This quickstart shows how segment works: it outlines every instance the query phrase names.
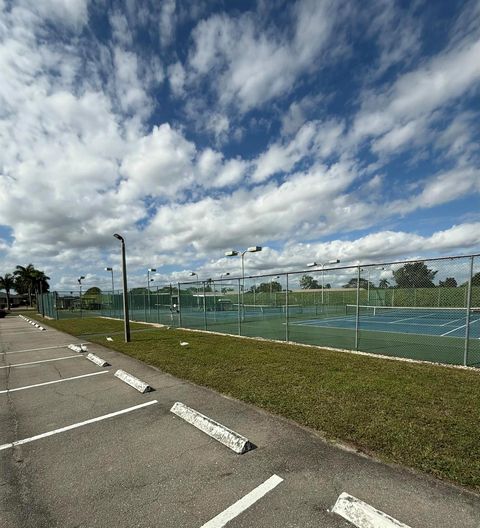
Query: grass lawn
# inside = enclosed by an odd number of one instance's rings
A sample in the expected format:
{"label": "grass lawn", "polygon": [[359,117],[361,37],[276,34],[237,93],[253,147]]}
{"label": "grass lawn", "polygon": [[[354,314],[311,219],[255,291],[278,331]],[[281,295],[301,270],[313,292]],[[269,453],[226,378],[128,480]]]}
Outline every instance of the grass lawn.
{"label": "grass lawn", "polygon": [[[44,322],[55,328],[99,343],[141,360],[181,378],[203,385],[288,418],[318,431],[327,438],[347,443],[382,460],[403,464],[480,492],[480,444],[479,440],[480,408],[480,372],[387,360],[300,346],[165,328],[147,329],[146,325],[132,324],[132,343],[123,343],[122,322],[96,318]],[[105,332],[114,336],[114,342],[105,341]],[[189,341],[189,347],[180,347],[180,341]]]}

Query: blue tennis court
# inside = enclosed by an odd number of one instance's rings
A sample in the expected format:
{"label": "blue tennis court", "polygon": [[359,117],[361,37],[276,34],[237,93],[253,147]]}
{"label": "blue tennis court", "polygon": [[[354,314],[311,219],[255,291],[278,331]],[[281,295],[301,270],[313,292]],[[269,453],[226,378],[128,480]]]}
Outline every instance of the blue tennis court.
{"label": "blue tennis court", "polygon": [[[458,337],[465,338],[467,323],[466,309],[444,308],[398,307],[361,306],[359,312],[359,326],[362,331],[367,331],[441,336]],[[291,325],[323,328],[356,329],[356,305],[347,305],[344,315],[335,315],[328,317],[319,317],[297,321],[291,321]],[[470,338],[480,338],[480,310],[476,308],[470,311],[470,317],[468,325]]]}

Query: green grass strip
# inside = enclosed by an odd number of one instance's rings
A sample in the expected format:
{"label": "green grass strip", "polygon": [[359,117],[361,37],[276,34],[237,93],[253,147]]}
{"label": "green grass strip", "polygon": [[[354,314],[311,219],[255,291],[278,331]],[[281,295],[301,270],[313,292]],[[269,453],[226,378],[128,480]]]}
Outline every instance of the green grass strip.
{"label": "green grass strip", "polygon": [[[326,438],[348,443],[364,452],[386,461],[405,465],[480,492],[480,443],[477,436],[480,419],[480,372],[388,360],[301,346],[162,328],[132,333],[132,343],[123,343],[122,321],[91,318],[46,322],[51,326],[74,335],[90,335],[89,339],[155,366],[180,378],[186,379],[278,414],[319,431]],[[99,334],[117,333],[111,343]],[[132,330],[145,330],[145,325],[133,324]],[[180,341],[189,341],[189,347],[180,347]]]}

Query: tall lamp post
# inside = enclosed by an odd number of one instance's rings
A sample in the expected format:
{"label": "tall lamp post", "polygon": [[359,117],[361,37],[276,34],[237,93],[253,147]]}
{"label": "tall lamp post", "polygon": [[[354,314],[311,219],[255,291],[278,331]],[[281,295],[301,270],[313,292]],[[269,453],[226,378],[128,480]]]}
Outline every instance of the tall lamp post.
{"label": "tall lamp post", "polygon": [[113,236],[121,242],[122,269],[123,295],[124,324],[124,334],[125,342],[130,342],[130,332],[129,317],[128,300],[127,279],[126,260],[125,241],[123,237],[116,233]]}
{"label": "tall lamp post", "polygon": [[112,291],[111,298],[111,312],[113,316],[114,304],[114,285],[113,268],[111,267],[105,267],[104,269],[105,271],[109,271],[111,274]]}
{"label": "tall lamp post", "polygon": [[[150,292],[150,282],[152,282],[155,280],[150,278],[150,273],[154,273],[157,271],[156,268],[149,268],[147,271],[147,288],[148,296],[147,294],[149,310],[149,315],[151,315],[151,311]],[[158,302],[158,297],[157,299],[157,304]]]}
{"label": "tall lamp post", "polygon": [[85,279],[85,276],[81,276],[77,279],[79,286],[79,296],[80,308],[80,312],[81,318],[83,317],[82,304],[82,283],[81,281]]}
{"label": "tall lamp post", "polygon": [[196,276],[197,278],[197,285],[195,289],[196,290],[197,302],[197,308],[199,308],[199,304],[198,289],[198,284],[199,278],[197,273],[192,271],[189,275],[192,276]]}
{"label": "tall lamp post", "polygon": [[[270,281],[270,302],[272,305],[272,284],[274,280],[280,278],[280,276],[278,275],[276,276],[271,278]],[[274,305],[276,306],[276,294],[275,297],[275,301]]]}
{"label": "tall lamp post", "polygon": [[253,253],[262,251],[262,246],[253,246],[248,248],[242,252],[236,250],[232,250],[225,252],[225,256],[230,257],[238,256],[240,253],[241,257],[242,277],[242,308],[244,305],[244,280],[245,276],[244,267],[244,259],[245,253],[249,252]]}
{"label": "tall lamp post", "polygon": [[340,259],[333,259],[335,260],[326,261],[328,262],[318,264],[314,262],[307,264],[307,267],[315,267],[320,266],[321,268],[322,283],[321,300],[322,306],[324,303],[324,269],[325,265],[329,264],[335,264],[340,263]]}

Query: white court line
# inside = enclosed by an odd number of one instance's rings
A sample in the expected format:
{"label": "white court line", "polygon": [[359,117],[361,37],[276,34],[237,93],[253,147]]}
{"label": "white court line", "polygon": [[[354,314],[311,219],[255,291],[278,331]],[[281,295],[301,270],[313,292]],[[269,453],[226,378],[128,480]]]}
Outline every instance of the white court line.
{"label": "white court line", "polygon": [[[443,334],[441,334],[441,336],[445,336],[458,330],[466,327],[467,325],[465,324],[463,325],[458,327],[451,330],[450,331]],[[470,325],[474,324],[475,323],[480,321],[480,318],[474,321],[470,321],[469,324]]]}
{"label": "white court line", "polygon": [[[429,313],[424,315],[419,315],[401,319],[396,320],[388,322],[388,324],[396,324],[401,322],[419,318],[424,317],[431,317],[432,315],[433,314]],[[382,317],[381,315],[378,317]]]}
{"label": "white court line", "polygon": [[36,364],[41,363],[56,361],[74,358],[81,358],[84,356],[78,355],[71,355],[71,356],[49,359],[45,360],[41,360],[30,362],[1,366],[0,369],[1,369],[24,366]]}
{"label": "white court line", "polygon": [[459,321],[465,321],[466,319],[466,314],[462,317],[454,320],[448,321],[448,322],[441,325],[438,326],[447,326],[451,324],[455,323]]}
{"label": "white court line", "polygon": [[270,491],[283,481],[283,479],[277,475],[273,475],[263,483],[218,515],[206,523],[200,528],[220,528],[224,526],[229,522],[251,506]]}
{"label": "white court line", "polygon": [[62,378],[57,380],[26,386],[10,389],[0,391],[0,394],[5,394],[17,391],[49,385],[77,379],[94,376],[108,373],[110,371],[103,371],[101,372],[97,372],[78,376],[67,378]]}
{"label": "white court line", "polygon": [[118,411],[104,415],[78,423],[44,433],[28,438],[15,441],[11,443],[0,445],[0,451],[35,441],[36,440],[81,427],[93,423],[97,422],[130,412],[159,402],[156,399],[148,402],[131,407]]}
{"label": "white court line", "polygon": [[67,348],[68,345],[60,345],[56,346],[53,346],[37,348],[18,350],[14,351],[10,351],[0,352],[2,354],[12,354],[17,353],[28,352],[44,350],[48,350],[62,348]]}

